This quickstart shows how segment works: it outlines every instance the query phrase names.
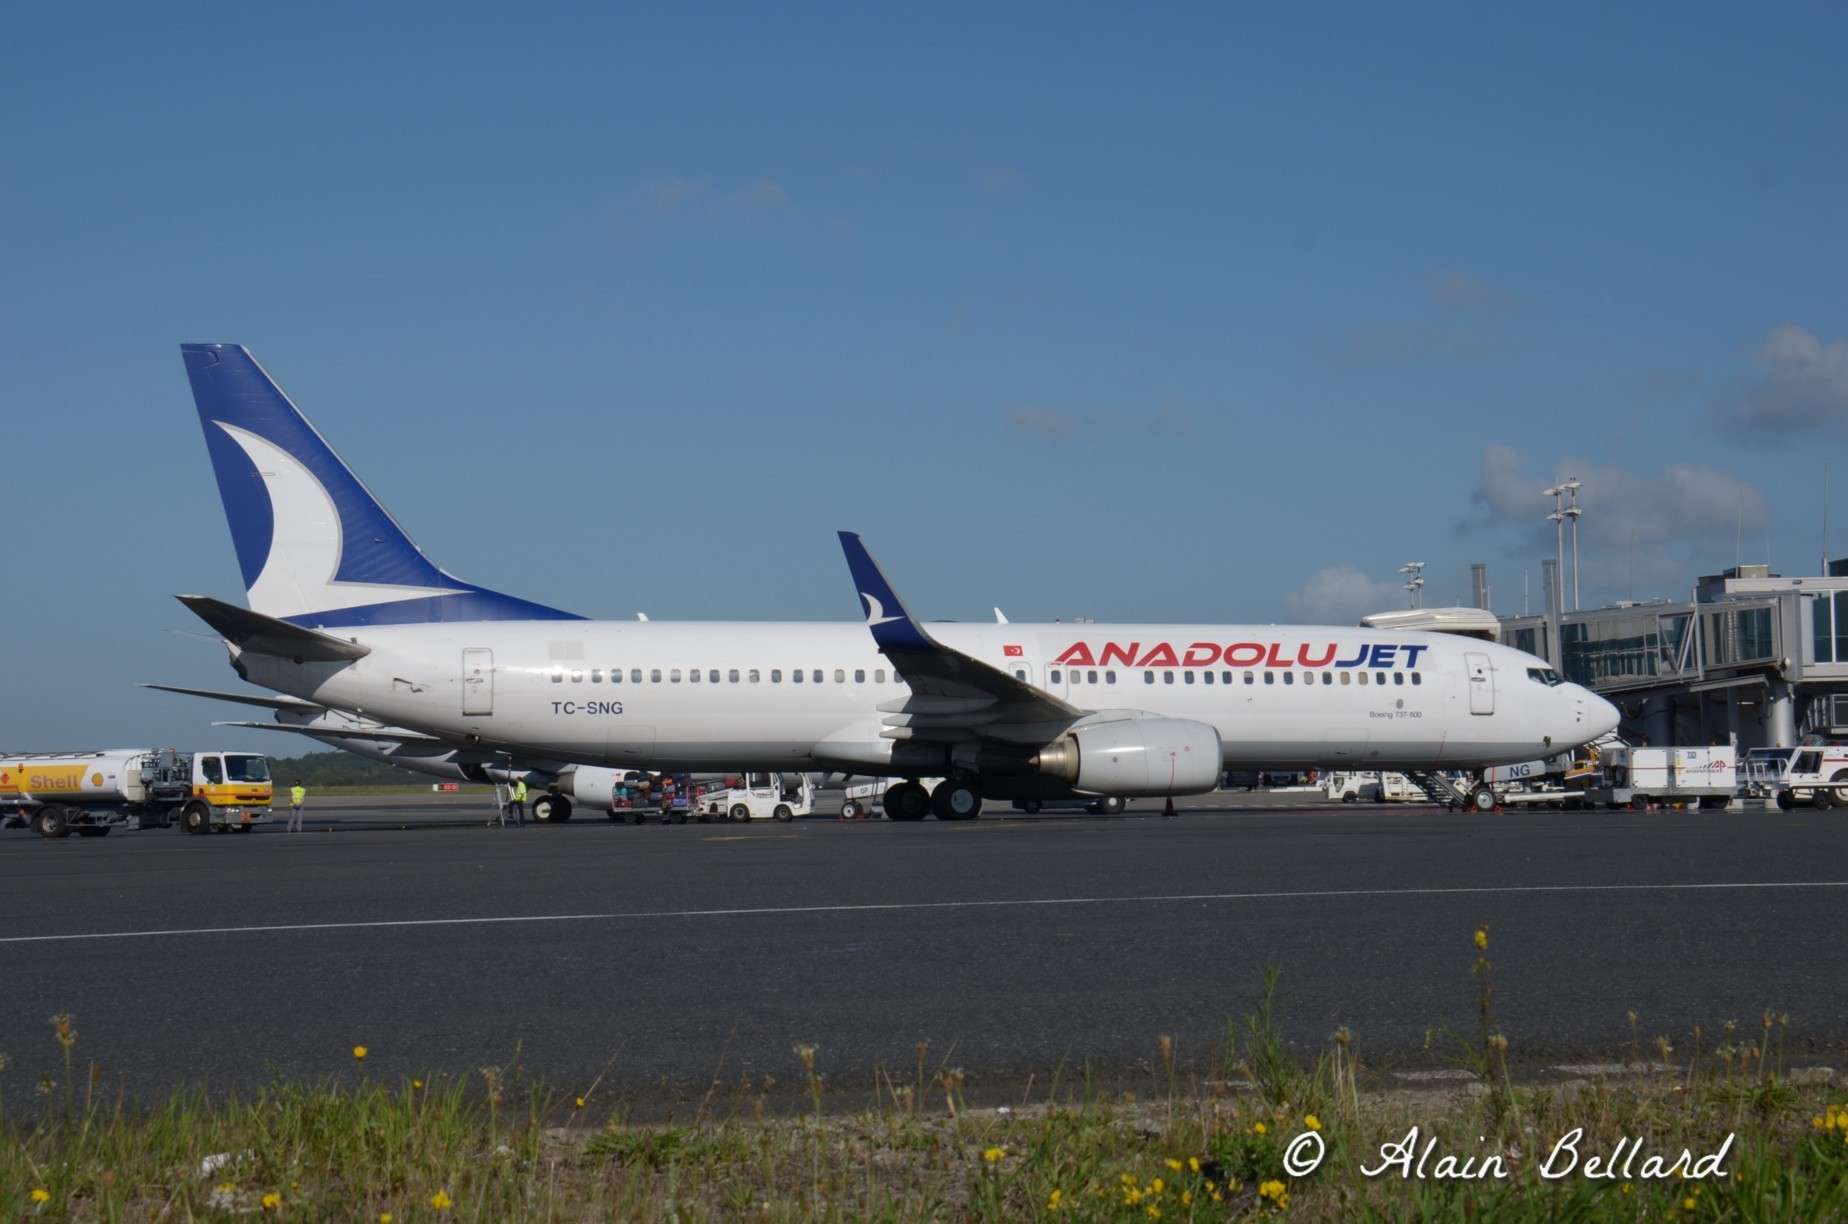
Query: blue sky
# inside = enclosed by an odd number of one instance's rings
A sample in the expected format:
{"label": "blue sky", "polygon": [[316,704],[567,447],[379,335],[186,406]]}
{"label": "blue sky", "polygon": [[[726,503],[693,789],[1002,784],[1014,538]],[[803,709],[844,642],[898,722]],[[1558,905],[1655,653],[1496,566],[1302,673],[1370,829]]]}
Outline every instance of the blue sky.
{"label": "blue sky", "polygon": [[236,683],[171,593],[242,594],[176,346],[190,339],[247,343],[436,561],[470,579],[592,614],[693,618],[844,618],[857,612],[832,530],[860,529],[921,615],[1231,621],[1342,618],[1398,601],[1396,565],[1425,559],[1434,603],[1467,594],[1467,563],[1489,561],[1498,606],[1510,611],[1551,538],[1538,490],[1566,470],[1586,476],[1586,600],[1673,592],[1743,553],[1793,572],[1821,551],[1822,469],[1848,438],[1848,235],[1841,6],[1564,6],[1514,13],[1464,6],[948,7],[436,6],[15,7],[0,22],[0,215],[6,222],[0,392],[9,431],[7,669],[0,746],[201,741],[222,711],[138,691],[129,682]]}

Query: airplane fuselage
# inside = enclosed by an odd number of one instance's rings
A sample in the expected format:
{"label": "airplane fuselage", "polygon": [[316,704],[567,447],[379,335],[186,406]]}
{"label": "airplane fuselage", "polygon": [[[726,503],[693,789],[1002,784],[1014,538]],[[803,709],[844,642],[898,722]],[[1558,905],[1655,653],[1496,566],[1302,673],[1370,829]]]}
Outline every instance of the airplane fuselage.
{"label": "airplane fuselage", "polygon": [[[370,648],[359,661],[297,664],[268,655],[245,653],[239,667],[255,683],[464,744],[584,762],[678,770],[821,768],[874,774],[893,771],[893,750],[919,754],[930,746],[886,725],[885,714],[911,692],[861,624],[583,621],[487,621],[323,630]],[[1605,703],[1576,685],[1549,682],[1545,662],[1509,647],[1443,634],[1311,626],[934,623],[929,631],[946,645],[1011,674],[1083,711],[1134,711],[1209,724],[1218,731],[1227,767],[1471,768],[1522,761],[1602,734]]]}

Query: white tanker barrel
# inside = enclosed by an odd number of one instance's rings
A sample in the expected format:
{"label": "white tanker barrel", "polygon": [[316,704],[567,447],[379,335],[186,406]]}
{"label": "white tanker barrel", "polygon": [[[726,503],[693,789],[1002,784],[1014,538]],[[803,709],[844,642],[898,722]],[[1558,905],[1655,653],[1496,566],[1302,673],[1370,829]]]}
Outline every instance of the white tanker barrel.
{"label": "white tanker barrel", "polygon": [[74,805],[101,803],[141,803],[147,798],[142,766],[155,754],[136,748],[79,753],[55,753],[0,757],[0,802],[43,803]]}

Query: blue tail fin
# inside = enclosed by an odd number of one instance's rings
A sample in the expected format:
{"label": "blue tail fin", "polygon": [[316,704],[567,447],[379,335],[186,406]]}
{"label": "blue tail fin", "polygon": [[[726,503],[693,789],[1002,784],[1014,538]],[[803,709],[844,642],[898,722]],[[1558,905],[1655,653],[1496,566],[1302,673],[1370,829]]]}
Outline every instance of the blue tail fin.
{"label": "blue tail fin", "polygon": [[578,619],[572,614],[495,592],[456,578],[429,561],[243,346],[227,344],[183,344],[182,351],[246,588],[249,608],[265,615],[315,627],[521,619]]}

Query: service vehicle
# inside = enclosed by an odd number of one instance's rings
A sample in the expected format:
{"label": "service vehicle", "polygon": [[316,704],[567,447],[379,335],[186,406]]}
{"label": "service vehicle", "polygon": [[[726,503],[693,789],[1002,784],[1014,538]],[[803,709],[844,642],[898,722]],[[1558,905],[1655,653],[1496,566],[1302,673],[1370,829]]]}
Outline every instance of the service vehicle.
{"label": "service vehicle", "polygon": [[245,752],[213,751],[182,752],[171,749],[129,749],[0,755],[0,810],[11,823],[25,823],[48,839],[72,834],[97,838],[133,818],[143,829],[166,827],[176,821],[186,833],[203,833],[233,829],[244,832],[270,818],[273,787],[265,756]]}
{"label": "service vehicle", "polygon": [[1821,809],[1848,805],[1848,744],[1810,744],[1790,750],[1774,793],[1775,800],[1780,809],[1789,810],[1806,801]]}
{"label": "service vehicle", "polygon": [[745,773],[741,785],[730,787],[720,786],[698,796],[698,818],[702,821],[725,819],[742,822],[757,819],[771,819],[786,822],[812,813],[814,806],[814,787],[809,774]]}
{"label": "service vehicle", "polygon": [[1601,753],[1602,783],[1586,792],[1589,800],[1609,808],[1628,807],[1641,811],[1656,803],[1696,801],[1701,809],[1722,809],[1730,804],[1737,790],[1736,755],[1731,745],[1704,747],[1636,747],[1612,744]]}
{"label": "service vehicle", "polygon": [[1742,798],[1773,799],[1783,787],[1783,778],[1790,765],[1793,749],[1786,747],[1759,747],[1748,750],[1741,758],[1739,772],[1739,793]]}
{"label": "service vehicle", "polygon": [[1427,794],[1402,773],[1391,771],[1332,771],[1323,777],[1325,793],[1331,799],[1346,803],[1369,802],[1379,803],[1396,802],[1422,802],[1427,800]]}

